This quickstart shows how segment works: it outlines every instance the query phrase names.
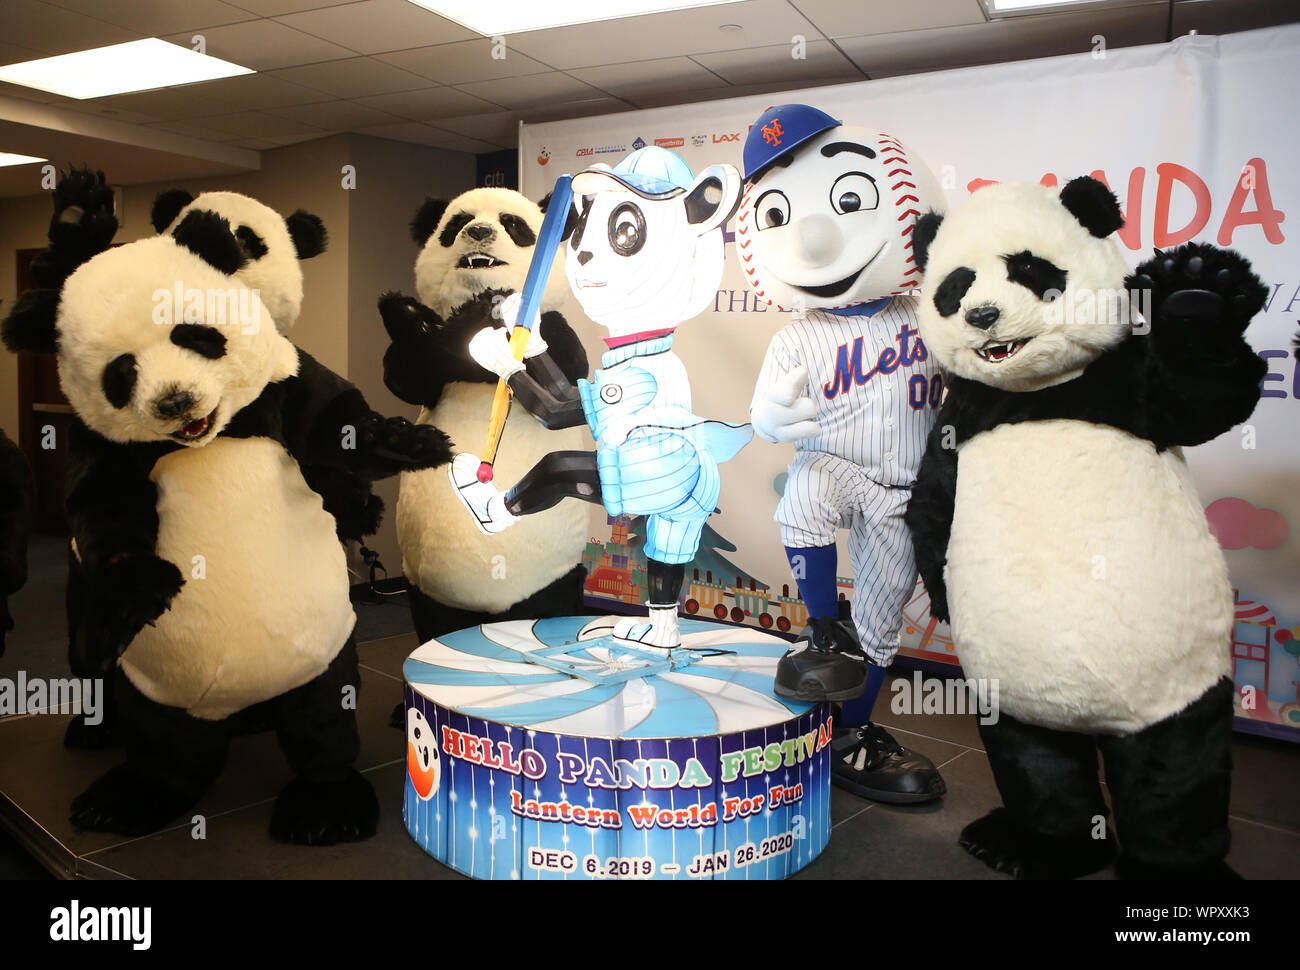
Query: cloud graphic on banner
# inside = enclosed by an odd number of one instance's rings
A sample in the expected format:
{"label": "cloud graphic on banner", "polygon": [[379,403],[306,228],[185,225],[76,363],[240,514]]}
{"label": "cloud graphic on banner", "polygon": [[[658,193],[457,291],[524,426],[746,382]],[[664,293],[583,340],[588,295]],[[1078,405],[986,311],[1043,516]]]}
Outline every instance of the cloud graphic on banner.
{"label": "cloud graphic on banner", "polygon": [[1285,518],[1274,510],[1257,508],[1247,500],[1234,497],[1217,499],[1204,510],[1211,530],[1224,549],[1233,550],[1252,548],[1264,550],[1276,549],[1285,542],[1289,534],[1289,526]]}

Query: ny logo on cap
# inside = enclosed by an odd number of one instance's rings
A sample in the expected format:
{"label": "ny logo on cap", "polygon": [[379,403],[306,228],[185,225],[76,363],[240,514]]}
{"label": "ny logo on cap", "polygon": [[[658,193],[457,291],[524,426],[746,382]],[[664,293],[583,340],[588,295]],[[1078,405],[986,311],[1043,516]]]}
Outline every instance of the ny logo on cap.
{"label": "ny logo on cap", "polygon": [[765,142],[775,147],[781,145],[781,137],[785,134],[778,119],[774,118],[771,122],[763,126],[761,130]]}

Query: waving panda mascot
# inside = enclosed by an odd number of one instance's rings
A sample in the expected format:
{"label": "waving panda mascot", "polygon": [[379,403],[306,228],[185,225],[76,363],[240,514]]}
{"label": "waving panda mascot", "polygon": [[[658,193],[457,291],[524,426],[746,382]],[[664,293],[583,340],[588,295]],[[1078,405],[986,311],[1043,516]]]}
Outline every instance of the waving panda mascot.
{"label": "waving panda mascot", "polygon": [[[501,298],[523,287],[544,210],[516,191],[478,187],[446,203],[432,198],[421,206],[412,222],[412,236],[422,247],[415,266],[418,300],[389,293],[380,301],[381,316],[392,342],[384,358],[384,383],[398,398],[420,407],[417,424],[435,424],[462,445],[483,437],[498,378],[469,355],[470,340],[483,327],[499,326]],[[494,620],[582,614],[585,570],[581,563],[588,532],[586,511],[570,502],[533,517],[510,535],[489,541],[465,515],[442,472],[419,471],[402,473],[396,521],[414,624],[421,643],[451,631]],[[553,448],[581,448],[582,438],[578,428],[549,435],[522,407],[510,411],[500,449],[502,474],[517,477]],[[580,341],[556,308],[566,295],[564,272],[558,262],[545,287],[541,331],[558,366],[571,382],[587,373],[587,358]]]}
{"label": "waving panda mascot", "polygon": [[1268,292],[1239,254],[1194,242],[1157,254],[1130,275],[1113,233],[1124,223],[1118,202],[1104,184],[1083,176],[1061,188],[1009,183],[982,188],[955,214],[925,216],[915,231],[918,263],[925,268],[920,324],[927,346],[953,377],[906,513],[935,617],[949,620],[965,674],[999,684],[1000,717],[979,727],[1004,806],[965,827],[960,843],[989,866],[1020,877],[1070,878],[1103,868],[1115,853],[1113,837],[1098,838],[1097,820],[1108,815],[1097,777],[1101,752],[1120,845],[1119,875],[1140,878],[1226,878],[1233,685],[1229,671],[1234,599],[1221,549],[1211,533],[1180,450],[1217,437],[1252,415],[1266,367],[1242,336]]}
{"label": "waving panda mascot", "polygon": [[[302,478],[302,465],[324,465],[375,478],[447,461],[450,443],[438,430],[376,415],[356,389],[289,343],[272,325],[268,309],[234,275],[248,259],[228,221],[210,211],[193,211],[171,232],[93,254],[107,239],[89,241],[100,213],[95,194],[65,193],[59,233],[52,232],[50,262],[68,273],[66,280],[26,292],[2,325],[8,349],[57,354],[60,384],[76,412],[69,445],[68,516],[86,582],[80,653],[103,672],[114,671],[118,715],[128,760],[92,784],[72,805],[72,821],[81,828],[135,835],[156,830],[195,804],[222,768],[235,713],[265,704],[295,776],[276,799],[270,832],[281,840],[314,845],[356,840],[374,834],[378,808],[371,785],[351,766],[359,749],[354,703],[359,681],[346,567],[333,520]],[[166,304],[177,288],[187,295],[184,308]]]}
{"label": "waving panda mascot", "polygon": [[[810,621],[777,666],[775,693],[805,702],[844,701],[833,749],[833,779],[837,785],[864,797],[895,803],[926,802],[944,794],[945,784],[930,760],[899,745],[889,733],[868,721],[888,668],[900,646],[903,607],[916,586],[916,568],[903,516],[942,388],[942,376],[918,334],[915,290],[921,276],[909,239],[921,211],[943,207],[943,192],[923,161],[891,134],[844,124],[807,104],[770,107],[752,125],[744,150],[747,189],[736,222],[737,251],[757,297],[790,312],[791,321],[772,338],[758,377],[750,413],[757,433],[772,443],[794,443],[794,456],[775,519]],[[838,602],[836,539],[846,527],[854,581],[852,604]]]}

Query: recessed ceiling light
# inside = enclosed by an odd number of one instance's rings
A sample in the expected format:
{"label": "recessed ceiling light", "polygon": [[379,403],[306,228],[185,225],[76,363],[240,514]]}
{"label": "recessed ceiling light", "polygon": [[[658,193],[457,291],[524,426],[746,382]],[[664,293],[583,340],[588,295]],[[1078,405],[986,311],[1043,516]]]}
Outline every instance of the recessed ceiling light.
{"label": "recessed ceiling light", "polygon": [[981,0],[989,17],[995,19],[1011,16],[1028,15],[1049,12],[1061,12],[1070,8],[1091,8],[1099,5],[1116,6],[1132,5],[1143,0]]}
{"label": "recessed ceiling light", "polygon": [[47,161],[45,158],[5,152],[0,152],[0,167],[7,167]]}
{"label": "recessed ceiling light", "polygon": [[729,3],[746,2],[746,0],[603,0],[599,4],[588,0],[487,0],[408,0],[416,5],[432,11],[486,36],[495,36],[537,29],[556,27]]}
{"label": "recessed ceiling light", "polygon": [[154,38],[142,40],[13,64],[0,68],[0,80],[80,100],[254,73],[251,69]]}

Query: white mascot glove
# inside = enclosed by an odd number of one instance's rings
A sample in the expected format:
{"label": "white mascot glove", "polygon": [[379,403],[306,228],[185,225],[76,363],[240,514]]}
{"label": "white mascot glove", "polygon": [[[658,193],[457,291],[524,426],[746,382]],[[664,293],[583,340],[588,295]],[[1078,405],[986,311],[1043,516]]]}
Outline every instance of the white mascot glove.
{"label": "white mascot glove", "polygon": [[750,410],[751,423],[762,438],[773,443],[788,443],[819,435],[822,430],[816,421],[817,409],[815,402],[808,396],[799,396],[808,379],[807,366],[800,365],[756,395]]}
{"label": "white mascot glove", "polygon": [[[518,319],[523,296],[518,292],[512,292],[499,304],[497,315],[508,331],[512,332],[514,327],[518,325]],[[529,338],[524,355],[526,360],[546,352],[548,345],[540,334],[541,313],[539,308],[535,313],[529,332]]]}

